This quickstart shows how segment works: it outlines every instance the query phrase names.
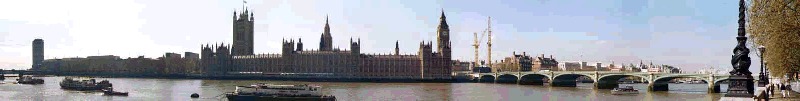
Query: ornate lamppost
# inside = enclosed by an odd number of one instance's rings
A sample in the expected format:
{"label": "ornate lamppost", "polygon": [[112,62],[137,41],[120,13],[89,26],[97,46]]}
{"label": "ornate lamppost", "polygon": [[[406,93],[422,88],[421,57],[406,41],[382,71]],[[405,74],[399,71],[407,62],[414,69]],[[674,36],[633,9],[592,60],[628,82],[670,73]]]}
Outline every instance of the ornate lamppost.
{"label": "ornate lamppost", "polygon": [[740,0],[739,5],[738,35],[736,38],[738,42],[737,46],[733,50],[734,56],[733,54],[731,62],[732,64],[733,70],[729,72],[730,74],[729,79],[730,83],[727,92],[726,97],[754,97],[754,84],[752,74],[749,70],[751,59],[748,55],[749,55],[749,49],[745,46],[747,39],[745,31],[745,13],[744,13],[746,9],[744,0]]}
{"label": "ornate lamppost", "polygon": [[761,62],[761,71],[759,75],[758,86],[760,87],[764,87],[769,83],[768,78],[768,76],[765,71],[766,69],[766,67],[764,65],[764,57],[765,47],[763,46],[761,46],[757,49],[759,49]]}

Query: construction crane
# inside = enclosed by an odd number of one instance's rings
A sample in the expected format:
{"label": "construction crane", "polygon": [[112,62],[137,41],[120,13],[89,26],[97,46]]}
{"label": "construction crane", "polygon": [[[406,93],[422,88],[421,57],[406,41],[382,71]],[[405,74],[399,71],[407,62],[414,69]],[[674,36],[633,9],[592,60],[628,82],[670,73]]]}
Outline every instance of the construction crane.
{"label": "construction crane", "polygon": [[480,45],[482,42],[484,38],[484,35],[485,37],[488,31],[489,35],[488,40],[490,42],[486,43],[488,44],[488,57],[489,65],[487,66],[491,66],[491,31],[490,18],[491,18],[490,16],[488,21],[489,25],[488,28],[483,30],[480,36],[480,38],[478,38],[478,34],[476,31],[474,34],[475,39],[475,43],[471,46],[473,46],[475,50],[475,59],[474,66],[478,66],[479,56],[479,49]]}
{"label": "construction crane", "polygon": [[492,47],[492,35],[491,22],[491,18],[489,15],[487,22],[487,24],[488,28],[486,29],[488,33],[488,40],[487,45],[488,45],[487,49],[488,47],[488,52],[487,56],[489,63],[488,67],[492,67],[492,61],[491,57],[492,53],[491,54],[492,50],[491,51]]}
{"label": "construction crane", "polygon": [[478,66],[478,62],[480,61],[479,58],[479,48],[481,44],[486,33],[485,32],[484,30],[483,32],[480,36],[480,38],[478,38],[478,33],[476,32],[474,33],[475,37],[475,41],[473,45],[471,46],[473,46],[475,50],[473,51],[475,51],[474,56],[475,54],[475,59],[474,66]]}

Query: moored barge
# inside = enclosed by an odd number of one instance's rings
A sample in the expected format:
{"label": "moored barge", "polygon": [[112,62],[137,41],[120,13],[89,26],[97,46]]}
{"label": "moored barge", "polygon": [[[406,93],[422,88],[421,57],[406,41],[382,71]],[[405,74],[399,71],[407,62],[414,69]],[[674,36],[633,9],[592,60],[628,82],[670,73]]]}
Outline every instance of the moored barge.
{"label": "moored barge", "polygon": [[235,92],[230,92],[225,94],[226,98],[230,101],[334,101],[336,100],[335,96],[322,94],[320,91],[322,87],[318,86],[313,86],[304,84],[296,85],[279,85],[264,83],[259,83],[248,86],[237,86]]}

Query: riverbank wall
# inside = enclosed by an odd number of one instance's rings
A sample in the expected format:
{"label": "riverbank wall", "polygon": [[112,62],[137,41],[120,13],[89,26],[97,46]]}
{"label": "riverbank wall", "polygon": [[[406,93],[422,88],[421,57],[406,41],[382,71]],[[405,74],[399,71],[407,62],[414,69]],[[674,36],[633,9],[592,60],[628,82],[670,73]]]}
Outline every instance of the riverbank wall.
{"label": "riverbank wall", "polygon": [[147,74],[125,73],[61,73],[57,74],[45,74],[45,75],[68,76],[81,76],[96,77],[119,78],[154,78],[177,79],[192,79],[215,80],[271,80],[294,81],[323,82],[365,82],[388,83],[453,83],[468,82],[472,82],[473,80],[469,78],[457,77],[453,77],[445,79],[420,79],[398,78],[379,78],[357,77],[348,77],[326,76],[273,76],[251,75],[230,75],[218,76],[196,75],[174,74]]}

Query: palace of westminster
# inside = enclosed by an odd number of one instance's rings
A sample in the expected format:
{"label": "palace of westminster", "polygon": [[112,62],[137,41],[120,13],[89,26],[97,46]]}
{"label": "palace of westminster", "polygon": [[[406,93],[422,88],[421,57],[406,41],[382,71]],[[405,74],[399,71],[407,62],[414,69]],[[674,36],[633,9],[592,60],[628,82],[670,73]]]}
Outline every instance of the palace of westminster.
{"label": "palace of westminster", "polygon": [[364,54],[360,52],[361,43],[360,38],[355,40],[351,38],[349,50],[333,48],[330,27],[327,20],[320,38],[319,49],[311,51],[304,50],[302,40],[282,40],[282,50],[280,54],[254,54],[253,50],[254,44],[254,22],[253,13],[246,9],[238,13],[234,11],[233,20],[233,44],[228,46],[224,45],[204,45],[200,55],[201,59],[201,65],[207,75],[230,75],[244,73],[256,73],[260,75],[272,74],[276,75],[288,73],[298,74],[331,76],[340,77],[373,78],[412,79],[450,79],[453,62],[451,56],[451,45],[449,33],[450,30],[443,11],[440,19],[440,23],[437,29],[437,43],[436,51],[433,51],[432,42],[421,42],[419,48],[417,55],[399,55],[399,47],[395,47],[395,54],[391,55],[386,55]]}

